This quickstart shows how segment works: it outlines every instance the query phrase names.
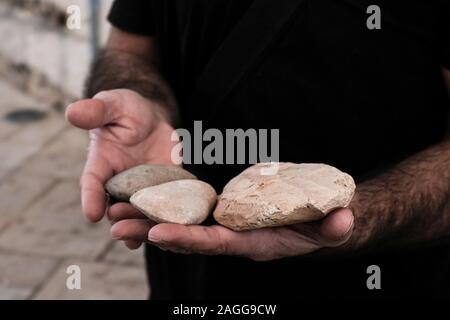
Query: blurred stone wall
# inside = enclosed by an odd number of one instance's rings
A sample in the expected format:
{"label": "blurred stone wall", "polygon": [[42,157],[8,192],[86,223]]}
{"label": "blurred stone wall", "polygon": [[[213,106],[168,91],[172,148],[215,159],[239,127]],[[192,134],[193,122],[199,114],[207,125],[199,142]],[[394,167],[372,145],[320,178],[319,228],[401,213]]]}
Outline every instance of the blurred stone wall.
{"label": "blurred stone wall", "polygon": [[[53,103],[57,106],[71,99],[80,97],[83,90],[83,84],[92,60],[91,35],[91,23],[92,23],[89,0],[0,0],[0,62],[0,76],[40,100]],[[99,18],[101,22],[98,27],[100,45],[106,41],[109,25],[106,21],[106,17],[113,0],[99,0]],[[67,8],[72,5],[80,7],[81,19],[81,28],[77,30],[69,30],[66,25]]]}

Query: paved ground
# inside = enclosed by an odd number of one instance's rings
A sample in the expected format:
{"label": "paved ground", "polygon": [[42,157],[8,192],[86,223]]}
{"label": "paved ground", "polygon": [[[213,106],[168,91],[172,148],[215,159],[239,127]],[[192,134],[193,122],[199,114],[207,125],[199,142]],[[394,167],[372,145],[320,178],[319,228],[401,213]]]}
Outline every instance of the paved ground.
{"label": "paved ground", "polygon": [[[131,252],[121,244],[110,240],[108,222],[94,225],[87,222],[81,214],[78,185],[78,181],[86,153],[87,138],[84,132],[70,127],[65,123],[63,115],[37,102],[8,85],[0,79],[0,299],[145,299],[148,293],[143,264],[142,251]],[[29,107],[48,111],[48,116],[43,120],[32,124],[20,125],[7,122],[3,116],[11,110]],[[81,290],[69,290],[66,285],[66,281],[69,276],[66,272],[70,265],[79,265],[81,272]]]}

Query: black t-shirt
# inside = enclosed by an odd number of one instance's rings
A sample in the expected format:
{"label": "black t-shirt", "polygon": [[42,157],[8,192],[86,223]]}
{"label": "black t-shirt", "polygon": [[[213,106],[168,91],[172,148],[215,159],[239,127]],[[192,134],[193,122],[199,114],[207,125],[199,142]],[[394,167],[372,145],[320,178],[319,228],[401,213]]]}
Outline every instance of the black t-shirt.
{"label": "black t-shirt", "polygon": [[[280,128],[280,160],[294,162],[321,162],[333,165],[353,175],[358,182],[385,170],[405,158],[442,140],[446,129],[450,102],[442,80],[441,67],[450,68],[450,2],[446,0],[371,1],[365,0],[306,0],[295,13],[291,22],[260,59],[250,69],[218,109],[213,119],[209,119],[207,127],[222,128]],[[448,294],[450,287],[450,272],[446,250],[434,247],[424,250],[405,250],[394,252],[321,258],[298,257],[263,263],[232,257],[179,256],[148,247],[147,252],[150,279],[154,298],[189,297],[193,298],[236,297],[343,297],[414,295],[420,294],[435,295]],[[194,120],[203,120],[207,106],[192,104],[198,78],[217,49],[252,4],[254,0],[162,0],[144,1],[116,0],[108,18],[114,26],[129,32],[157,37],[162,55],[165,76],[175,91],[180,105],[183,127],[190,128]],[[243,166],[217,165],[196,165],[188,167],[202,179],[209,182],[220,192],[225,183],[241,171]],[[371,264],[379,264],[383,272],[383,290],[379,292],[369,291],[366,286],[366,267]],[[375,4],[381,8],[382,26],[381,30],[369,30],[366,25],[368,6]]]}

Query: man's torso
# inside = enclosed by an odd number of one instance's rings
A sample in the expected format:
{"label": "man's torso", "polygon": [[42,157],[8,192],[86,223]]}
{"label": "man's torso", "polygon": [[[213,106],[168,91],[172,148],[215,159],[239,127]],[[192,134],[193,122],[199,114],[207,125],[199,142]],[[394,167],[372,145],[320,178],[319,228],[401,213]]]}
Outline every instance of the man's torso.
{"label": "man's torso", "polygon": [[[333,165],[352,174],[359,182],[388,168],[406,157],[440,141],[444,135],[448,110],[448,100],[440,74],[444,22],[444,1],[378,1],[382,16],[381,30],[369,30],[365,24],[369,16],[365,11],[372,1],[341,0],[305,1],[283,33],[250,69],[223,103],[217,107],[216,117],[208,122],[206,128],[275,128],[280,129],[280,160],[294,162],[321,162]],[[329,297],[383,295],[368,291],[366,285],[366,268],[371,264],[379,264],[385,274],[384,296],[414,294],[426,289],[428,294],[442,294],[441,289],[447,287],[446,267],[448,260],[445,250],[409,251],[401,255],[397,253],[319,258],[293,258],[264,263],[258,263],[239,258],[223,257],[179,256],[148,247],[150,275],[156,298],[173,297],[298,297],[325,296]],[[148,5],[152,22],[152,32],[159,37],[166,77],[177,93],[183,118],[182,126],[189,128],[195,120],[201,120],[208,106],[195,104],[193,99],[196,81],[216,50],[252,4],[251,0],[235,1],[151,1]],[[195,165],[188,167],[202,179],[210,183],[220,192],[224,184],[242,170],[242,166]]]}

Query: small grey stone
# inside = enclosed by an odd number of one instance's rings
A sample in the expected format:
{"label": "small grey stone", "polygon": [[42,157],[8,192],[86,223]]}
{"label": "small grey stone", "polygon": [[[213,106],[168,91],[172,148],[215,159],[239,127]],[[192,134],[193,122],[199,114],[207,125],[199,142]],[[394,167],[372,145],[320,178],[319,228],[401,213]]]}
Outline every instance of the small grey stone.
{"label": "small grey stone", "polygon": [[131,168],[118,174],[110,179],[105,185],[105,189],[114,199],[127,202],[133,194],[142,189],[172,181],[184,179],[196,179],[196,177],[187,171],[178,166],[170,165],[146,164]]}
{"label": "small grey stone", "polygon": [[130,203],[152,220],[159,223],[172,223],[189,225],[202,223],[208,216],[213,209],[217,199],[217,195],[213,187],[206,183],[198,180],[178,180],[143,189],[134,194],[130,199]]}
{"label": "small grey stone", "polygon": [[214,213],[214,217],[218,223],[236,231],[281,226],[317,220],[323,218],[334,209],[348,206],[354,194],[355,185],[351,176],[331,166],[323,164],[305,164],[279,163],[279,168],[277,173],[273,175],[261,175],[261,169],[270,166],[266,164],[258,164],[247,169],[228,183],[219,199]]}

